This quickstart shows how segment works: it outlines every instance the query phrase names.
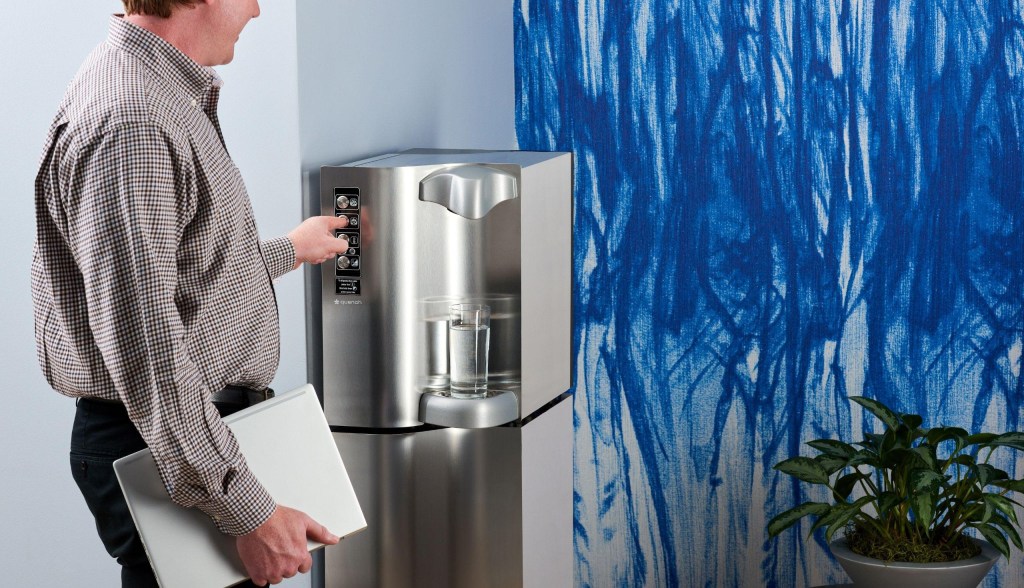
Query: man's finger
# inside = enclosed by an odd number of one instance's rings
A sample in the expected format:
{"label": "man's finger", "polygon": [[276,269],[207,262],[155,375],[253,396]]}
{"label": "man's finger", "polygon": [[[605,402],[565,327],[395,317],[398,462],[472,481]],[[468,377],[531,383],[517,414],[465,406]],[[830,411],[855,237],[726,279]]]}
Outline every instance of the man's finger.
{"label": "man's finger", "polygon": [[330,224],[332,228],[337,229],[344,228],[349,225],[349,221],[347,217],[343,216],[339,217],[330,217],[334,219]]}
{"label": "man's finger", "polygon": [[303,574],[307,573],[311,570],[312,564],[312,557],[307,553],[306,557],[300,565],[298,569],[299,573]]}
{"label": "man's finger", "polygon": [[311,519],[308,520],[307,527],[307,537],[316,541],[329,545],[335,544],[339,541],[338,537],[328,531],[326,527]]}

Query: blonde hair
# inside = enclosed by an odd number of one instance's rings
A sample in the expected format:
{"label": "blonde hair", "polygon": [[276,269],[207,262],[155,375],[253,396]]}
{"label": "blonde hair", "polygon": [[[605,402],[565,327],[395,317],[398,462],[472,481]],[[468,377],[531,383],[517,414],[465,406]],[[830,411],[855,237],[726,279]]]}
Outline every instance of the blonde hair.
{"label": "blonde hair", "polygon": [[173,5],[190,5],[194,3],[194,0],[122,0],[125,10],[125,15],[130,15],[137,14],[155,16],[166,18],[171,17]]}

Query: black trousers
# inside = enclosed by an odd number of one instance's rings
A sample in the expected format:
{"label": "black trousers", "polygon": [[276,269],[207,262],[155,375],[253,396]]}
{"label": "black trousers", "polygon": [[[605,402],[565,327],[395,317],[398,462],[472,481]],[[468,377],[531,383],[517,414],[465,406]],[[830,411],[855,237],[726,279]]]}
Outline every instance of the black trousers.
{"label": "black trousers", "polygon": [[[158,586],[113,469],[114,460],[145,448],[145,443],[130,420],[124,406],[118,403],[85,399],[77,401],[77,409],[72,432],[70,458],[72,474],[95,520],[98,533],[107,551],[121,566],[122,588],[149,588]],[[215,403],[222,417],[247,407],[242,404],[225,404]],[[245,587],[256,586],[250,580],[236,586]]]}

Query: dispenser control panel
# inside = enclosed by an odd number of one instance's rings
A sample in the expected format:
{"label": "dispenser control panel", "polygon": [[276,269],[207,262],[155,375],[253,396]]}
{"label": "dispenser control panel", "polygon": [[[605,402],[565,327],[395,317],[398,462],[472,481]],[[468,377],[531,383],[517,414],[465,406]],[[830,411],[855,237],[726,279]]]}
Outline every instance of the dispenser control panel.
{"label": "dispenser control panel", "polygon": [[349,248],[342,254],[338,255],[335,262],[336,282],[336,295],[361,295],[360,285],[361,267],[361,225],[360,212],[362,205],[359,188],[338,188],[334,189],[335,209],[335,216],[347,219],[347,225],[343,228],[336,231],[336,238],[348,238]]}

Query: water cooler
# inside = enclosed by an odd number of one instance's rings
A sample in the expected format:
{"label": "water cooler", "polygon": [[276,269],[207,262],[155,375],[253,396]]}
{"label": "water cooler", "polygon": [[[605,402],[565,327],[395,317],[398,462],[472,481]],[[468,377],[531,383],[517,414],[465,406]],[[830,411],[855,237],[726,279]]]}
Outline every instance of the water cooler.
{"label": "water cooler", "polygon": [[[321,335],[313,357],[321,361],[323,406],[367,519],[368,529],[326,552],[323,579],[326,587],[569,587],[573,583],[571,361],[572,155],[564,152],[412,150],[320,169],[320,214],[347,217],[348,252],[321,267],[319,300],[311,304]],[[491,310],[489,365],[486,396],[454,399],[449,393],[448,306],[458,303],[486,304]]]}

